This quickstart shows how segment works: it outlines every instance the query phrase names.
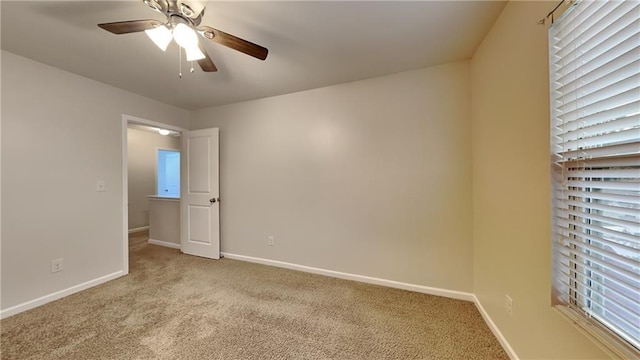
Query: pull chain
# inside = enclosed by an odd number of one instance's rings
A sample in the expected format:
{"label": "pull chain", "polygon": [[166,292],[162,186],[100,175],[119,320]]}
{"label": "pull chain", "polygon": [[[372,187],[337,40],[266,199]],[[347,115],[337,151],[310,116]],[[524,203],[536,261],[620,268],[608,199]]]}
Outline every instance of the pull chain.
{"label": "pull chain", "polygon": [[191,61],[191,65],[190,72],[193,73],[194,73],[195,69],[194,71],[193,61]]}
{"label": "pull chain", "polygon": [[181,65],[181,56],[182,58],[181,54],[182,50],[181,52],[181,47],[179,47],[179,78],[182,78]]}

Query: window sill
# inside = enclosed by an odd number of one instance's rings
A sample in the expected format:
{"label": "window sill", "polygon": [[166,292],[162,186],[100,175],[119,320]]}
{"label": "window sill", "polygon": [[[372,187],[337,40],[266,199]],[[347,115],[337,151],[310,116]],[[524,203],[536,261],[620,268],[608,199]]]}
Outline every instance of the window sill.
{"label": "window sill", "polygon": [[176,197],[157,195],[149,195],[146,197],[150,200],[154,200],[173,201],[180,201],[180,197]]}
{"label": "window sill", "polygon": [[553,308],[564,318],[577,328],[580,332],[584,334],[613,359],[636,359],[640,358],[640,352],[632,346],[609,331],[595,323],[584,318],[574,310],[562,305],[558,305]]}

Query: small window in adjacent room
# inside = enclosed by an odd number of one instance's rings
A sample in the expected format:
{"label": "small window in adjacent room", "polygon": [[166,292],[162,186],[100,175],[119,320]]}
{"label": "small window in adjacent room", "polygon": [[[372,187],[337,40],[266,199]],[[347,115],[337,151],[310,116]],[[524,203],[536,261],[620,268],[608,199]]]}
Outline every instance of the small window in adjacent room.
{"label": "small window in adjacent room", "polygon": [[180,197],[180,152],[173,150],[158,150],[157,157],[157,195],[171,197]]}
{"label": "small window in adjacent room", "polygon": [[584,0],[577,2],[550,26],[549,38],[551,104],[551,126],[553,242],[553,300],[556,307],[617,355],[634,358],[640,353],[640,1],[590,1]]}

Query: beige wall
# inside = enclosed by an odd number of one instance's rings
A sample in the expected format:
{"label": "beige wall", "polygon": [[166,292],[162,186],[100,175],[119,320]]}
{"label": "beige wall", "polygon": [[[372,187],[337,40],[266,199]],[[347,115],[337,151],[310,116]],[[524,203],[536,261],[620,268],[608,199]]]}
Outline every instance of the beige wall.
{"label": "beige wall", "polygon": [[[525,2],[516,1],[508,4],[472,59],[472,111],[474,282],[474,292],[482,304],[521,359],[599,359],[607,357],[550,307],[551,271],[549,141],[549,105],[546,27],[535,24],[556,4],[553,2]],[[505,293],[513,298],[513,317],[508,317],[504,309]]]}
{"label": "beige wall", "polygon": [[[2,90],[2,138],[1,142],[2,170],[2,219],[1,300],[3,309],[119,271],[123,268],[122,259],[123,210],[122,205],[122,113],[178,126],[188,127],[188,112],[6,52],[2,52],[1,82]],[[50,260],[64,257],[64,271],[55,274],[50,272]],[[96,192],[96,180],[106,181],[106,192]]]}
{"label": "beige wall", "polygon": [[135,229],[149,225],[149,201],[146,195],[156,195],[156,171],[157,149],[174,150],[180,150],[181,144],[179,137],[167,136],[163,136],[159,134],[135,129],[128,129],[128,187],[129,209],[128,215],[129,229]]}
{"label": "beige wall", "polygon": [[[469,62],[461,62],[383,77],[193,112],[191,118],[192,128],[220,127],[220,144],[221,188],[221,244],[223,252],[287,262],[331,270],[459,291],[470,291],[472,287],[470,123],[469,118]],[[268,235],[275,235],[275,246],[266,246]]]}
{"label": "beige wall", "polygon": [[174,198],[170,199],[166,198],[149,198],[149,242],[165,246],[171,246],[180,248],[180,200]]}

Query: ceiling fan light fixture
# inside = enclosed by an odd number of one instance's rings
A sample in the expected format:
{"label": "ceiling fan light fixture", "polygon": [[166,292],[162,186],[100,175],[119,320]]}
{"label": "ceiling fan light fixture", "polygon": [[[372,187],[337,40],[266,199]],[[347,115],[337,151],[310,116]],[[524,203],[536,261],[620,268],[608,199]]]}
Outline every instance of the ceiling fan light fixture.
{"label": "ceiling fan light fixture", "polygon": [[173,37],[177,44],[186,50],[192,48],[197,48],[198,42],[197,34],[192,28],[187,25],[183,23],[179,23],[175,25],[173,32]]}
{"label": "ceiling fan light fixture", "polygon": [[194,61],[198,60],[203,59],[205,58],[205,54],[199,49],[197,45],[189,48],[185,48],[186,56],[187,61]]}
{"label": "ceiling fan light fixture", "polygon": [[149,30],[145,30],[145,32],[150,39],[163,51],[167,51],[166,50],[173,37],[171,32],[166,26],[162,25]]}
{"label": "ceiling fan light fixture", "polygon": [[184,49],[185,49],[186,55],[188,61],[192,61],[199,60],[205,58],[205,54],[199,49],[198,42],[198,36],[194,29],[187,25],[183,23],[179,23],[175,25],[173,32],[173,37],[176,42]]}

